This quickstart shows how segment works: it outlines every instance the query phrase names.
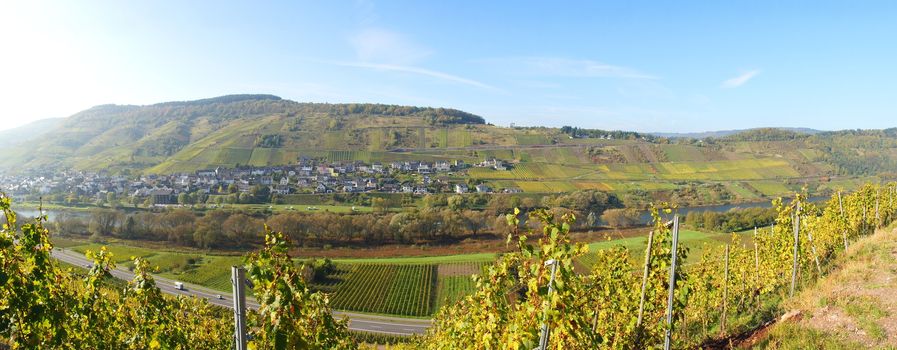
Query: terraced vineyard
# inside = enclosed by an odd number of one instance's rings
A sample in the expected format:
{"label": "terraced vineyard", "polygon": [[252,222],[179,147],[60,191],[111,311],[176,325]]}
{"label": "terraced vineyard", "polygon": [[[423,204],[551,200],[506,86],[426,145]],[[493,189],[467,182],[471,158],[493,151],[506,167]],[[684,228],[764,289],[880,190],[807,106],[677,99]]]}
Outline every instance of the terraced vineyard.
{"label": "terraced vineyard", "polygon": [[344,264],[338,266],[338,271],[329,277],[327,282],[314,284],[315,288],[332,293],[331,304],[335,309],[354,311],[411,316],[429,316],[435,309],[435,289],[437,281],[437,265],[430,264],[410,265],[366,264]]}

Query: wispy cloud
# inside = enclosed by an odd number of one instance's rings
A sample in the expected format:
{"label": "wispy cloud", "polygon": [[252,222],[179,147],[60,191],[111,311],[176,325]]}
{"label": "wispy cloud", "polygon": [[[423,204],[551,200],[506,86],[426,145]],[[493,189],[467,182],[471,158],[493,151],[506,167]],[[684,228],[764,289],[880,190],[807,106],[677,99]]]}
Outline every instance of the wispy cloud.
{"label": "wispy cloud", "polygon": [[570,77],[595,78],[653,79],[659,79],[659,77],[631,68],[585,59],[573,59],[557,57],[511,57],[484,60],[484,62],[492,63],[510,71],[514,74],[525,75],[553,76]]}
{"label": "wispy cloud", "polygon": [[501,89],[478,81],[442,72],[414,66],[365,62],[330,62],[333,64],[346,67],[350,67],[361,68],[384,71],[394,71],[415,74],[467,85],[489,90],[498,91],[502,91]]}
{"label": "wispy cloud", "polygon": [[398,32],[380,28],[373,27],[366,28],[347,39],[355,51],[358,59],[362,61],[384,62],[391,64],[411,64],[416,63],[432,54],[432,50],[416,44],[404,35]]}
{"label": "wispy cloud", "polygon": [[721,87],[724,88],[730,89],[739,87],[743,85],[759,74],[761,70],[752,70],[729,79],[722,82]]}

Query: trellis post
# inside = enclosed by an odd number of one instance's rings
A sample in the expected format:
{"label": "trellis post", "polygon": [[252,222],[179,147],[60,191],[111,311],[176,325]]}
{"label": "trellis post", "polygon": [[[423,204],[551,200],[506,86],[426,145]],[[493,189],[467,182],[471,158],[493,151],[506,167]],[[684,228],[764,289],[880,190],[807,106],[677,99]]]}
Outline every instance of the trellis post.
{"label": "trellis post", "polygon": [[675,286],[675,280],[677,264],[677,248],[679,232],[679,217],[677,213],[673,219],[672,244],[672,257],[670,270],[668,294],[668,301],[666,313],[666,320],[667,326],[665,334],[664,350],[669,350],[671,345],[672,324],[673,318],[673,306]]}

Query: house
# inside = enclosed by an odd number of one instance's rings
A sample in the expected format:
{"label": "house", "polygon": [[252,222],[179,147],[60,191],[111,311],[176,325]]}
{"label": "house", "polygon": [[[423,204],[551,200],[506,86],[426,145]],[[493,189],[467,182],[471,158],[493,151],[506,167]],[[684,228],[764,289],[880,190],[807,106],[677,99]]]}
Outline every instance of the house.
{"label": "house", "polygon": [[316,186],[315,191],[315,193],[330,193],[334,192],[329,188],[323,184],[320,184],[320,183]]}
{"label": "house", "polygon": [[501,191],[504,193],[520,193],[524,192],[519,188],[513,187],[511,188],[506,188]]}
{"label": "house", "polygon": [[460,194],[467,193],[468,191],[468,186],[465,184],[456,184],[454,188],[456,193]]}
{"label": "house", "polygon": [[177,198],[174,194],[173,190],[164,188],[162,189],[157,189],[153,190],[150,194],[152,198],[153,203],[158,205],[161,204],[177,204]]}
{"label": "house", "polygon": [[476,185],[475,190],[476,188],[477,193],[490,193],[493,191],[487,185],[483,184],[478,184],[480,185]]}
{"label": "house", "polygon": [[445,161],[437,161],[434,167],[435,171],[440,172],[447,172],[451,170],[451,166],[449,162]]}
{"label": "house", "polygon": [[276,194],[282,195],[286,195],[290,193],[290,187],[286,185],[280,184],[276,185],[271,188],[271,193]]}

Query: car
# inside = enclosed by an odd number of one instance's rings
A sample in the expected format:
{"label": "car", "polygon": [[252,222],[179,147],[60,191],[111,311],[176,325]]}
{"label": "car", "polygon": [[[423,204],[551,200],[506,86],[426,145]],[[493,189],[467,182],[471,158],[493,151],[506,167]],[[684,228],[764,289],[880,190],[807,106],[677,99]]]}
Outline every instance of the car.
{"label": "car", "polygon": [[218,294],[220,295],[216,295],[216,298],[220,300],[223,300],[224,299],[222,295]]}

